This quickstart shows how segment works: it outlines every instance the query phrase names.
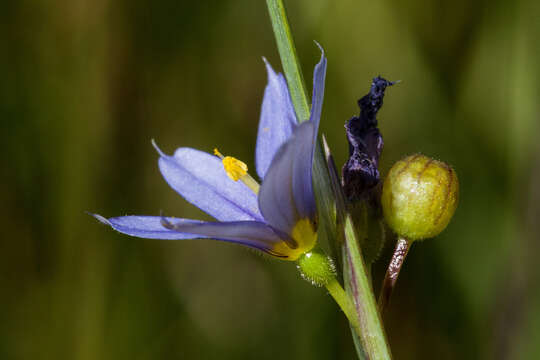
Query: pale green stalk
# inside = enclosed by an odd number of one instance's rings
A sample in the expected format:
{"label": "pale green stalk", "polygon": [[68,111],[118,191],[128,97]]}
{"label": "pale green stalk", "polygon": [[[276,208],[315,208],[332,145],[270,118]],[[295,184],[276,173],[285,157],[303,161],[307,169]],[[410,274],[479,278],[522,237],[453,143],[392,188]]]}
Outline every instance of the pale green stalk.
{"label": "pale green stalk", "polygon": [[349,295],[345,291],[337,279],[333,279],[333,280],[326,284],[326,288],[330,294],[345,314],[351,325],[356,332],[360,332],[360,325],[355,306]]}

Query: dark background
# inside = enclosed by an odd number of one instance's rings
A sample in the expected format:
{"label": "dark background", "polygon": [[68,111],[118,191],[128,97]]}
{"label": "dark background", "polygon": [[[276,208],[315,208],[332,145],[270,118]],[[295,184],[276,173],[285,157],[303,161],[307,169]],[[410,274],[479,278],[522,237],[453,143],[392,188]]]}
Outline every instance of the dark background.
{"label": "dark background", "polygon": [[[265,55],[277,70],[280,64],[264,0],[213,1],[7,0],[0,11],[0,111],[2,156],[0,278],[0,359],[350,359],[355,356],[347,324],[328,294],[300,279],[293,264],[267,260],[238,246],[210,241],[160,241],[131,238],[114,232],[83,213],[88,210],[110,216],[129,214],[158,214],[161,209],[174,216],[207,218],[168,187],[157,169],[157,155],[149,142],[153,137],[167,154],[184,145],[210,151],[216,146],[252,166],[256,131],[266,75],[261,57]],[[540,78],[540,3],[534,0],[508,1],[414,1],[287,0],[291,24],[309,89],[312,70],[320,55],[312,40],[321,42],[328,56],[327,88],[321,125],[340,167],[347,155],[343,123],[358,112],[356,100],[368,91],[372,76],[380,75],[403,83],[389,89],[379,118],[386,145],[381,166],[383,175],[396,160],[419,151],[454,165],[461,182],[460,206],[450,225],[440,237],[415,244],[405,265],[385,322],[395,359],[536,359],[540,351],[540,294],[538,269],[540,196],[539,112]],[[375,285],[379,282],[390,252],[389,247],[375,268]]]}

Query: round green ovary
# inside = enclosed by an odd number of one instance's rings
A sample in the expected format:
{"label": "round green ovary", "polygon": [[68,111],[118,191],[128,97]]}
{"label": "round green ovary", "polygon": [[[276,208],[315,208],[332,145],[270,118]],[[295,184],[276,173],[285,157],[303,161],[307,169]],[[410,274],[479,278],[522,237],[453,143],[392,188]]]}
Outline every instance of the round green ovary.
{"label": "round green ovary", "polygon": [[317,251],[311,251],[299,256],[297,264],[303,278],[317,286],[322,286],[326,285],[335,279],[335,268],[331,259],[325,255]]}

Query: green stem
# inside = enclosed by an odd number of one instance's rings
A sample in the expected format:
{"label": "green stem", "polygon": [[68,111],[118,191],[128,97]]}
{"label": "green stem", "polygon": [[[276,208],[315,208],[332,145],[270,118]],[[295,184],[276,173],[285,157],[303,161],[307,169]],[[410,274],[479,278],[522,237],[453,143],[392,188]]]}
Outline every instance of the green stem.
{"label": "green stem", "polygon": [[345,280],[355,305],[360,328],[359,337],[368,359],[391,359],[391,354],[377,306],[370,281],[367,275],[366,267],[362,257],[354,227],[348,214],[345,219],[344,230],[345,239],[343,249]]}
{"label": "green stem", "polygon": [[309,102],[300,64],[297,57],[296,50],[287,18],[285,9],[282,0],[266,0],[272,24],[273,30],[275,35],[284,73],[286,77],[291,97],[299,122],[305,121],[309,120],[310,112]]}
{"label": "green stem", "polygon": [[359,334],[361,333],[360,325],[354,304],[349,296],[342,287],[336,279],[334,279],[325,285],[330,294],[334,299],[341,309],[345,314],[354,330]]}

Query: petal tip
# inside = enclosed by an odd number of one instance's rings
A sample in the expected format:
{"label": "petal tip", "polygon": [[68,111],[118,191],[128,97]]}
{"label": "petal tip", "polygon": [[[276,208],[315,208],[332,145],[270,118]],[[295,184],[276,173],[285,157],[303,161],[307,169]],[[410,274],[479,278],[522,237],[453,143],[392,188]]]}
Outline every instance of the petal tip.
{"label": "petal tip", "polygon": [[262,58],[266,68],[269,82],[271,81],[271,79],[278,77],[280,74],[275,71],[267,59],[263,56]]}
{"label": "petal tip", "polygon": [[324,49],[323,48],[320,44],[320,43],[315,40],[313,40],[316,46],[320,49],[321,53],[321,57],[324,57],[325,55]]}
{"label": "petal tip", "polygon": [[166,156],[159,147],[156,143],[154,139],[151,139],[151,143],[152,145],[161,157],[165,157]]}
{"label": "petal tip", "polygon": [[160,224],[166,229],[170,230],[174,230],[175,229],[174,224],[169,221],[164,215],[162,211],[160,211]]}
{"label": "petal tip", "polygon": [[88,212],[85,212],[89,215],[93,217],[97,220],[103,224],[110,226],[112,226],[112,225],[109,220],[102,216],[101,215]]}

